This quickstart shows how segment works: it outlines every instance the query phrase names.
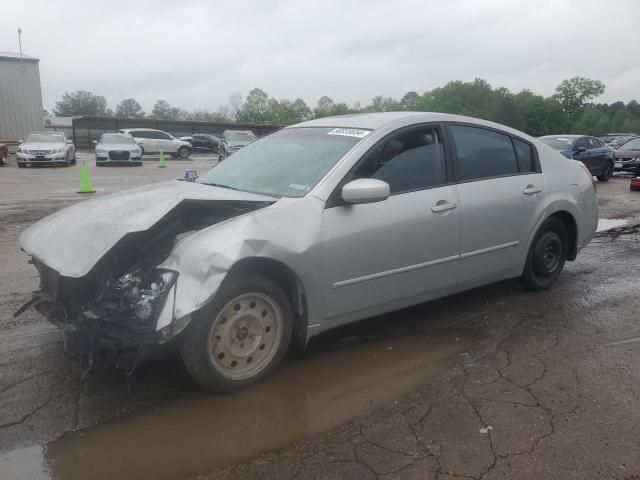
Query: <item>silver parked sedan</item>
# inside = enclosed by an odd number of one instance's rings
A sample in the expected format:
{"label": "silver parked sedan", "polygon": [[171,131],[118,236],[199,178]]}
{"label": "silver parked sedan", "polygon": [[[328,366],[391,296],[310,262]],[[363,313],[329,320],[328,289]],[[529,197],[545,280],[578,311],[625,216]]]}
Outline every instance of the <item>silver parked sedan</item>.
{"label": "silver parked sedan", "polygon": [[196,183],[172,181],[82,202],[41,220],[23,233],[19,241],[39,270],[42,285],[32,304],[65,331],[67,349],[94,359],[115,350],[148,353],[164,345],[177,344],[190,374],[205,388],[233,390],[255,382],[273,370],[293,342],[302,344],[327,329],[504,279],[519,278],[525,289],[547,289],[557,280],[566,260],[573,260],[597,229],[597,206],[592,176],[581,163],[567,158],[525,133],[487,121],[445,114],[404,112],[364,114],[319,119],[288,127],[252,143],[199,177]]}
{"label": "silver parked sedan", "polygon": [[76,164],[76,156],[75,147],[72,141],[67,139],[63,132],[43,132],[41,133],[31,133],[18,147],[16,153],[17,164],[19,168],[30,166],[49,164],[50,165],[63,165],[67,166]]}
{"label": "silver parked sedan", "polygon": [[101,137],[95,144],[95,157],[97,166],[110,164],[125,165],[133,165],[142,166],[142,148],[137,144],[132,136],[128,134],[116,133],[104,133]]}

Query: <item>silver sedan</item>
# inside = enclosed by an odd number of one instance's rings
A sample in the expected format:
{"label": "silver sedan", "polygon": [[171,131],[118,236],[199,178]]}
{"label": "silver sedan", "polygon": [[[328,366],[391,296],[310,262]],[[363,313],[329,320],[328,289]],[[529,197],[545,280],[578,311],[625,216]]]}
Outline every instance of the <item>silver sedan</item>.
{"label": "silver sedan", "polygon": [[525,289],[547,289],[559,278],[566,260],[573,260],[597,230],[597,208],[593,178],[581,163],[568,159],[536,139],[514,129],[478,119],[443,114],[402,112],[367,114],[318,119],[283,129],[252,143],[199,177],[195,183],[171,181],[79,203],[36,223],[22,234],[20,241],[40,272],[41,288],[33,299],[35,307],[65,331],[67,350],[92,358],[114,350],[146,353],[165,345],[178,344],[185,364],[195,380],[208,389],[233,390],[257,381],[274,369],[292,343],[305,344],[312,337],[334,327],[508,278],[519,278]]}

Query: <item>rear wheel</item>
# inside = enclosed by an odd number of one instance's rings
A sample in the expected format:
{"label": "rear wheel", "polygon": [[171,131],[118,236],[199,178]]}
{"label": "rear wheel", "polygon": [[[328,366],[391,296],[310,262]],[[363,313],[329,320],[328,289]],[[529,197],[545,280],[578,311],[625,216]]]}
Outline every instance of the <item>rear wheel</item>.
{"label": "rear wheel", "polygon": [[602,173],[598,176],[597,177],[599,181],[605,182],[609,180],[612,175],[614,170],[614,166],[613,162],[608,161],[604,168],[603,169]]}
{"label": "rear wheel", "polygon": [[288,297],[276,283],[259,274],[246,274],[227,279],[213,301],[194,316],[182,339],[181,352],[185,366],[196,382],[209,390],[228,391],[236,390],[259,381],[275,369],[285,355],[291,339],[293,324],[293,315]]}
{"label": "rear wheel", "polygon": [[524,271],[520,279],[520,283],[529,290],[543,290],[552,286],[560,275],[567,257],[568,247],[568,237],[566,228],[560,219],[552,217],[545,221],[536,234],[533,240],[528,254]]}

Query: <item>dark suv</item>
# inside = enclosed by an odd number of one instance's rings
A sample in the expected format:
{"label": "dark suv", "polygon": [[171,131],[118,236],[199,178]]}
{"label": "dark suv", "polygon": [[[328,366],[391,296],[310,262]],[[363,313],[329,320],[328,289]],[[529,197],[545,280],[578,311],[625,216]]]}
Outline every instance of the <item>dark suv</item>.
{"label": "dark suv", "polygon": [[218,148],[218,160],[221,161],[228,156],[257,139],[255,135],[251,130],[225,130],[224,132]]}

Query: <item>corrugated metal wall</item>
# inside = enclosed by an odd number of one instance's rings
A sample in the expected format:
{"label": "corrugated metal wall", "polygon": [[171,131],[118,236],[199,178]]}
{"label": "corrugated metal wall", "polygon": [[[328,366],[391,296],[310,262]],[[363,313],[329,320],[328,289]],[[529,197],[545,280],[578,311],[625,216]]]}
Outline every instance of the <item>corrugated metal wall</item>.
{"label": "corrugated metal wall", "polygon": [[0,140],[19,140],[34,131],[43,131],[43,119],[42,114],[43,110],[41,88],[39,72],[39,63],[35,61],[24,61],[0,58]]}

